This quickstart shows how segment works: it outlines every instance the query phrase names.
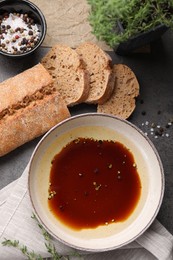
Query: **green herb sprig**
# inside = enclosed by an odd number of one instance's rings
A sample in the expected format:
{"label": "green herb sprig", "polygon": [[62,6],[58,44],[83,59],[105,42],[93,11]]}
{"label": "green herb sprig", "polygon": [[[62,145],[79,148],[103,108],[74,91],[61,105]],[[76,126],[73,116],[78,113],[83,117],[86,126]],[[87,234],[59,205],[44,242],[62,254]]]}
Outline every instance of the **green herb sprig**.
{"label": "green herb sprig", "polygon": [[[75,256],[81,258],[81,256],[77,253],[79,252],[75,252],[68,256],[64,256],[59,254],[56,250],[55,246],[51,240],[51,236],[50,235],[39,222],[34,213],[32,216],[32,219],[36,220],[37,223],[42,232],[43,236],[45,240],[45,245],[47,249],[48,254],[49,253],[52,260],[70,260],[70,257]],[[21,251],[23,255],[25,255],[26,256],[28,260],[45,260],[41,255],[36,253],[33,251],[29,251],[27,247],[25,245],[21,245],[18,240],[10,240],[5,238],[3,242],[2,240],[2,245],[5,246],[13,247]],[[50,259],[51,258],[46,258],[46,259]]]}
{"label": "green herb sprig", "polygon": [[[173,29],[173,0],[109,0],[87,0],[91,8],[90,9],[89,17],[88,18],[91,25],[93,34],[100,40],[104,40],[109,46],[114,47],[120,43],[143,32],[150,30],[161,24]],[[118,23],[121,23],[125,31],[120,32],[117,26]]]}
{"label": "green herb sprig", "polygon": [[9,240],[5,238],[5,239],[2,243],[3,246],[13,247],[21,251],[23,255],[24,255],[28,258],[26,259],[33,260],[42,260],[44,259],[40,256],[42,255],[37,254],[33,251],[29,251],[27,247],[23,245],[20,245],[19,241],[17,240]]}

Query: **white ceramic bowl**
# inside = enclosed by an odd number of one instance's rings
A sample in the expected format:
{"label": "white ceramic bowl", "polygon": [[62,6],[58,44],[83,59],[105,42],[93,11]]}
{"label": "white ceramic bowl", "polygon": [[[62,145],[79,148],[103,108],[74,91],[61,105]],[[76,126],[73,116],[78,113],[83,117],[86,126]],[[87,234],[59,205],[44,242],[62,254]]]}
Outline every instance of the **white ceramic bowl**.
{"label": "white ceramic bowl", "polygon": [[[109,115],[96,113],[90,113],[72,117],[60,123],[49,131],[42,139],[37,146],[32,156],[29,168],[29,192],[31,201],[36,214],[39,220],[43,225],[47,231],[60,241],[72,247],[82,250],[96,252],[110,250],[121,247],[133,241],[139,236],[148,228],[155,218],[161,205],[164,192],[164,174],[162,164],[160,158],[156,149],[149,139],[135,126],[129,122]],[[102,139],[113,139],[119,141],[131,150],[138,167],[138,173],[140,177],[142,188],[141,196],[137,205],[134,211],[125,221],[108,225],[100,226],[94,229],[85,229],[76,231],[65,225],[52,214],[49,209],[47,200],[48,196],[49,178],[51,162],[55,154],[59,152],[66,144],[78,137],[90,137]]]}

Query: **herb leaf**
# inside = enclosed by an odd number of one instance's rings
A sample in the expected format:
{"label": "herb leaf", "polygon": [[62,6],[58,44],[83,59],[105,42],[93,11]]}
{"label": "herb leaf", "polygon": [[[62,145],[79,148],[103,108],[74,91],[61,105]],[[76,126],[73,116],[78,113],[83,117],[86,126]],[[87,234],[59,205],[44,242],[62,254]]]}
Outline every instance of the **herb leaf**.
{"label": "herb leaf", "polygon": [[23,255],[28,256],[26,257],[30,260],[42,260],[44,259],[40,256],[42,255],[37,254],[33,251],[29,251],[26,246],[22,245],[21,246],[18,240],[11,241],[13,240],[9,240],[5,238],[3,242],[2,243],[3,246],[7,246],[16,248],[20,250],[23,254]]}
{"label": "herb leaf", "polygon": [[[86,0],[91,7],[88,19],[92,28],[93,33],[99,40],[103,40],[113,48],[121,42],[125,41],[131,37],[133,37],[140,33],[145,32],[156,27],[157,26],[162,24],[173,29],[173,0],[110,0]],[[124,30],[120,31],[118,24],[121,23]]]}
{"label": "herb leaf", "polygon": [[[47,252],[51,254],[52,260],[70,260],[70,256],[65,256],[61,255],[57,252],[54,244],[52,243],[50,234],[49,234],[39,222],[34,213],[31,218],[32,218],[37,221],[38,226],[41,230],[44,238],[45,240],[45,247],[47,248]],[[37,254],[33,251],[29,251],[27,247],[25,245],[21,245],[18,240],[11,240],[4,238],[4,240],[2,243],[3,246],[13,247],[21,251],[23,255],[27,256],[27,259],[30,260],[43,260],[42,256],[39,254]],[[76,252],[75,252],[70,255],[72,256],[76,256],[80,257],[80,255]]]}

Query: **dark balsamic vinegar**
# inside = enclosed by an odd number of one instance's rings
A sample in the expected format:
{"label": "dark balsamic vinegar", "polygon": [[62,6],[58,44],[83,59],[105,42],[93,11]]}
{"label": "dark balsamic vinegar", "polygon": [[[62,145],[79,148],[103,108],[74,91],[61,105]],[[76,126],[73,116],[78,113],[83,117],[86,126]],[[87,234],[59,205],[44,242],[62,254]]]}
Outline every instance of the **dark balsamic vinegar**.
{"label": "dark balsamic vinegar", "polygon": [[70,227],[77,230],[88,228],[94,228],[103,225],[126,220],[131,214],[135,208],[140,197],[141,191],[141,184],[134,158],[132,153],[122,144],[118,142],[105,140],[96,140],[88,138],[78,138],[67,145],[52,159],[52,166],[50,174],[50,182],[48,203],[50,209],[57,218]]}

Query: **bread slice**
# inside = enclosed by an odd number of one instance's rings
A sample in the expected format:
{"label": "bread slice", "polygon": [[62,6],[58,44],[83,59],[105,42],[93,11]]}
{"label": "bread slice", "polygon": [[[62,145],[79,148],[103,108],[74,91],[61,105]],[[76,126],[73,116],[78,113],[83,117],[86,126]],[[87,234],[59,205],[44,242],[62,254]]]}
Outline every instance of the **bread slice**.
{"label": "bread slice", "polygon": [[80,55],[83,60],[84,65],[85,69],[89,71],[90,77],[90,89],[88,97],[85,101],[87,103],[99,104],[103,104],[110,96],[112,93],[114,86],[114,76],[112,73],[111,64],[112,61],[109,55],[104,52],[100,47],[93,43],[87,42],[80,44],[76,49],[76,52]]}
{"label": "bread slice", "polygon": [[46,96],[42,99],[37,100],[30,102],[28,106],[17,110],[11,115],[3,117],[0,121],[0,157],[8,153],[16,148],[33,139],[43,134],[47,131],[52,127],[61,121],[71,116],[65,103],[58,92],[54,93]]}
{"label": "bread slice", "polygon": [[61,44],[57,44],[51,48],[51,49],[41,61],[43,65],[49,72],[52,76],[54,81],[54,85],[59,92],[62,96],[67,105],[68,106],[72,106],[76,104],[82,103],[87,97],[89,92],[89,75],[87,71],[83,69],[82,61],[76,51],[69,47]]}
{"label": "bread slice", "polygon": [[113,72],[115,75],[115,87],[113,92],[109,100],[103,104],[97,106],[97,112],[111,114],[119,117],[125,119],[127,119],[135,109],[135,99],[139,94],[139,84],[135,75],[131,69],[127,66],[122,64],[118,64],[113,66]]}

